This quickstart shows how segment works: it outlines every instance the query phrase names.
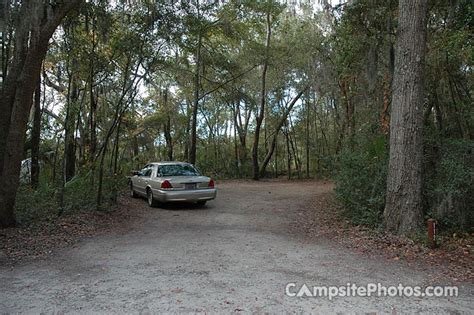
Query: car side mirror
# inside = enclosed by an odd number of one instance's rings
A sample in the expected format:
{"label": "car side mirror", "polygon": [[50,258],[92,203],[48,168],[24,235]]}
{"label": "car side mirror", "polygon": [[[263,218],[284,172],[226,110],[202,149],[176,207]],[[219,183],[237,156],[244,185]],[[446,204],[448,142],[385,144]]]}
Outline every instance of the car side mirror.
{"label": "car side mirror", "polygon": [[138,176],[141,176],[142,175],[141,171],[138,171],[135,170],[131,171],[132,176],[136,176],[134,175]]}

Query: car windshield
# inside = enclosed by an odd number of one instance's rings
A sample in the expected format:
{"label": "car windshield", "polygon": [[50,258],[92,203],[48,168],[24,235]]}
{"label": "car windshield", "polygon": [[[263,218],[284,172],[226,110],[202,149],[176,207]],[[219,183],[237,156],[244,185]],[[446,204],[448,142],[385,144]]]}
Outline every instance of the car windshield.
{"label": "car windshield", "polygon": [[191,165],[187,164],[172,164],[168,165],[163,165],[159,166],[159,173],[163,176],[198,176],[200,175],[198,171]]}

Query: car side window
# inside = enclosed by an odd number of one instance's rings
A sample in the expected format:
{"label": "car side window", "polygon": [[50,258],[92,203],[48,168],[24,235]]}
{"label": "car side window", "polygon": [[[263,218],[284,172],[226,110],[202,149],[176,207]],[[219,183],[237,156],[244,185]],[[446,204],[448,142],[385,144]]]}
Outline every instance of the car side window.
{"label": "car side window", "polygon": [[166,166],[165,166],[161,165],[163,166],[158,166],[156,174],[157,178],[158,177],[168,176],[165,174],[166,168]]}
{"label": "car side window", "polygon": [[143,171],[143,175],[142,176],[146,177],[150,177],[152,172],[152,168],[148,168]]}

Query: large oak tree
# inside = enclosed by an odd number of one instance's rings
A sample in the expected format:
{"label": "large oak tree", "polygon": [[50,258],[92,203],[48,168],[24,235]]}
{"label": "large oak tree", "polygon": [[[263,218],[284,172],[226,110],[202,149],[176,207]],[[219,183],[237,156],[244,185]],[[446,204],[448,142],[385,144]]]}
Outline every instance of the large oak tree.
{"label": "large oak tree", "polygon": [[427,18],[427,0],[399,0],[399,25],[395,59],[395,64],[390,129],[390,151],[387,187],[386,204],[384,214],[385,223],[387,229],[398,234],[407,234],[415,232],[421,225],[423,216],[422,205],[422,152],[423,97],[423,64],[425,59]]}

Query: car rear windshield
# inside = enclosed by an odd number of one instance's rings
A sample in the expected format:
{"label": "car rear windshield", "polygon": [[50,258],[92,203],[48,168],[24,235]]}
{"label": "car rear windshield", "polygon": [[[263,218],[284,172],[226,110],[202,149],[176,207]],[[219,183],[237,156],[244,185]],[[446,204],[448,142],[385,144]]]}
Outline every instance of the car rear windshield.
{"label": "car rear windshield", "polygon": [[169,165],[163,165],[159,166],[159,171],[158,171],[161,176],[198,176],[200,175],[198,171],[191,165],[187,164],[171,164]]}

